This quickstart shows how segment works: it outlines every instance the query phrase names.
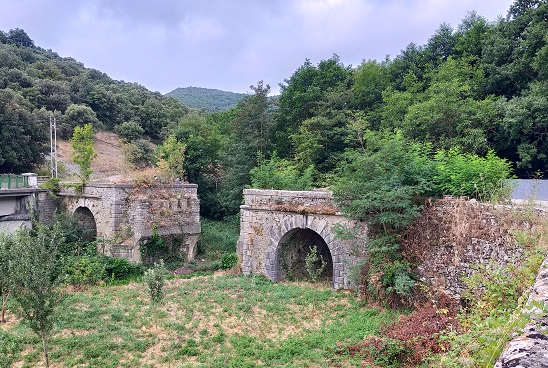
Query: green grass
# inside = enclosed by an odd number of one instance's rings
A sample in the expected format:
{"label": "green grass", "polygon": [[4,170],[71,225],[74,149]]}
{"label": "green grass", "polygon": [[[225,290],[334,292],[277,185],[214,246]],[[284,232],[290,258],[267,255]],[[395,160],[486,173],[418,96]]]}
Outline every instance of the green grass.
{"label": "green grass", "polygon": [[235,216],[227,220],[223,221],[218,221],[201,218],[201,223],[202,229],[198,246],[198,255],[214,260],[220,259],[222,255],[227,253],[236,252],[235,245],[239,237],[240,224],[239,223],[239,217]]}
{"label": "green grass", "polygon": [[[335,292],[328,288],[305,283],[272,283],[262,277],[227,275],[198,277],[190,280],[178,278],[168,281],[167,292],[164,303],[154,308],[150,306],[145,285],[139,282],[124,286],[94,287],[82,292],[68,293],[50,343],[51,353],[50,358],[53,366],[110,367],[274,367],[309,367],[360,366],[361,359],[340,354],[338,348],[359,342],[367,335],[377,334],[381,323],[389,323],[397,317],[396,312],[364,308],[353,293]],[[11,314],[7,314],[12,322],[0,327],[0,366],[35,366],[42,363],[40,340]]]}

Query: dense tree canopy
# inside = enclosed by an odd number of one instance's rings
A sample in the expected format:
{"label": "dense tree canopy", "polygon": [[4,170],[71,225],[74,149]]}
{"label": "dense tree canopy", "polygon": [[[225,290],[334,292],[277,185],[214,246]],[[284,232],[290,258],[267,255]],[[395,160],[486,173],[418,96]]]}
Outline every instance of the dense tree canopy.
{"label": "dense tree canopy", "polygon": [[[73,59],[60,57],[52,51],[39,48],[22,29],[0,32],[0,140],[4,147],[0,155],[0,168],[5,172],[28,170],[38,163],[47,146],[47,128],[50,114],[56,112],[60,118],[61,135],[69,138],[75,126],[91,123],[98,129],[116,131],[128,142],[137,142],[151,155],[146,139],[158,144],[170,136],[184,145],[184,173],[187,180],[198,183],[203,213],[211,217],[221,217],[236,213],[241,203],[241,190],[251,184],[250,171],[259,164],[266,168],[291,168],[291,175],[312,175],[315,186],[329,186],[350,151],[368,150],[365,131],[383,134],[397,134],[409,144],[428,145],[433,150],[450,150],[457,147],[463,155],[495,155],[509,160],[518,176],[525,177],[545,171],[548,163],[548,21],[548,9],[546,0],[515,0],[506,17],[491,22],[473,12],[468,13],[456,29],[445,23],[440,25],[424,45],[411,43],[396,56],[380,61],[368,60],[355,67],[343,64],[337,54],[314,65],[308,58],[282,83],[279,97],[269,97],[270,88],[260,82],[233,108],[218,113],[192,112],[174,99],[151,92],[140,85],[115,81],[102,72],[87,68]],[[148,158],[138,164],[150,162]]]}

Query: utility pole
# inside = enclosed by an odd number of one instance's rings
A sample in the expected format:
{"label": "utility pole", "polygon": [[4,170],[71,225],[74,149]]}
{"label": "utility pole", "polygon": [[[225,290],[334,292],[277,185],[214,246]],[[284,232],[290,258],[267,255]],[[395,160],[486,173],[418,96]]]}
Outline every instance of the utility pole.
{"label": "utility pole", "polygon": [[58,178],[57,150],[57,137],[56,120],[55,111],[52,118],[50,115],[50,160],[51,178]]}

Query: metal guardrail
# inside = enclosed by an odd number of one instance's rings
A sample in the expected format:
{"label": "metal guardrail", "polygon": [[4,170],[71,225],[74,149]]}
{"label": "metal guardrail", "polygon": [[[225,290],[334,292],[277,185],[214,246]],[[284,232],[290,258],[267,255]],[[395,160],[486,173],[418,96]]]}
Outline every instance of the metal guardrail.
{"label": "metal guardrail", "polygon": [[25,175],[4,174],[0,174],[0,189],[7,189],[28,188],[29,186],[29,177]]}
{"label": "metal guardrail", "polygon": [[38,175],[34,173],[24,173],[19,175],[13,174],[0,174],[0,189],[15,189],[38,188]]}

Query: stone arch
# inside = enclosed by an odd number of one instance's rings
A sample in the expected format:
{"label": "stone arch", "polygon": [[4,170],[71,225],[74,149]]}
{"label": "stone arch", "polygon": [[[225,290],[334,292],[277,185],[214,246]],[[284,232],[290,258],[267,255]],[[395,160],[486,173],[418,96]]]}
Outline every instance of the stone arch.
{"label": "stone arch", "polygon": [[86,241],[94,241],[97,237],[97,226],[96,222],[95,217],[92,212],[88,207],[84,206],[78,206],[74,211],[72,216],[76,221],[77,226],[82,232],[83,239]]}
{"label": "stone arch", "polygon": [[[330,249],[324,239],[316,231],[306,228],[295,228],[284,234],[280,240],[277,249],[277,274],[279,279],[286,279],[290,278],[305,279],[309,276],[306,267],[305,260],[311,248],[315,248],[317,252],[317,257],[322,259],[325,263],[325,268],[320,276],[323,279],[327,279],[332,280],[333,272],[333,263]],[[322,263],[318,260],[315,266],[320,267]]]}
{"label": "stone arch", "polygon": [[333,234],[332,227],[328,224],[326,220],[311,214],[295,214],[282,222],[281,228],[270,239],[266,254],[266,276],[273,281],[280,281],[283,275],[280,269],[279,248],[283,237],[289,234],[293,231],[307,229],[312,231],[322,238],[330,254],[332,262],[332,283],[334,287],[336,283],[336,277],[345,273],[343,263],[339,260],[344,259],[343,250],[335,239]]}

